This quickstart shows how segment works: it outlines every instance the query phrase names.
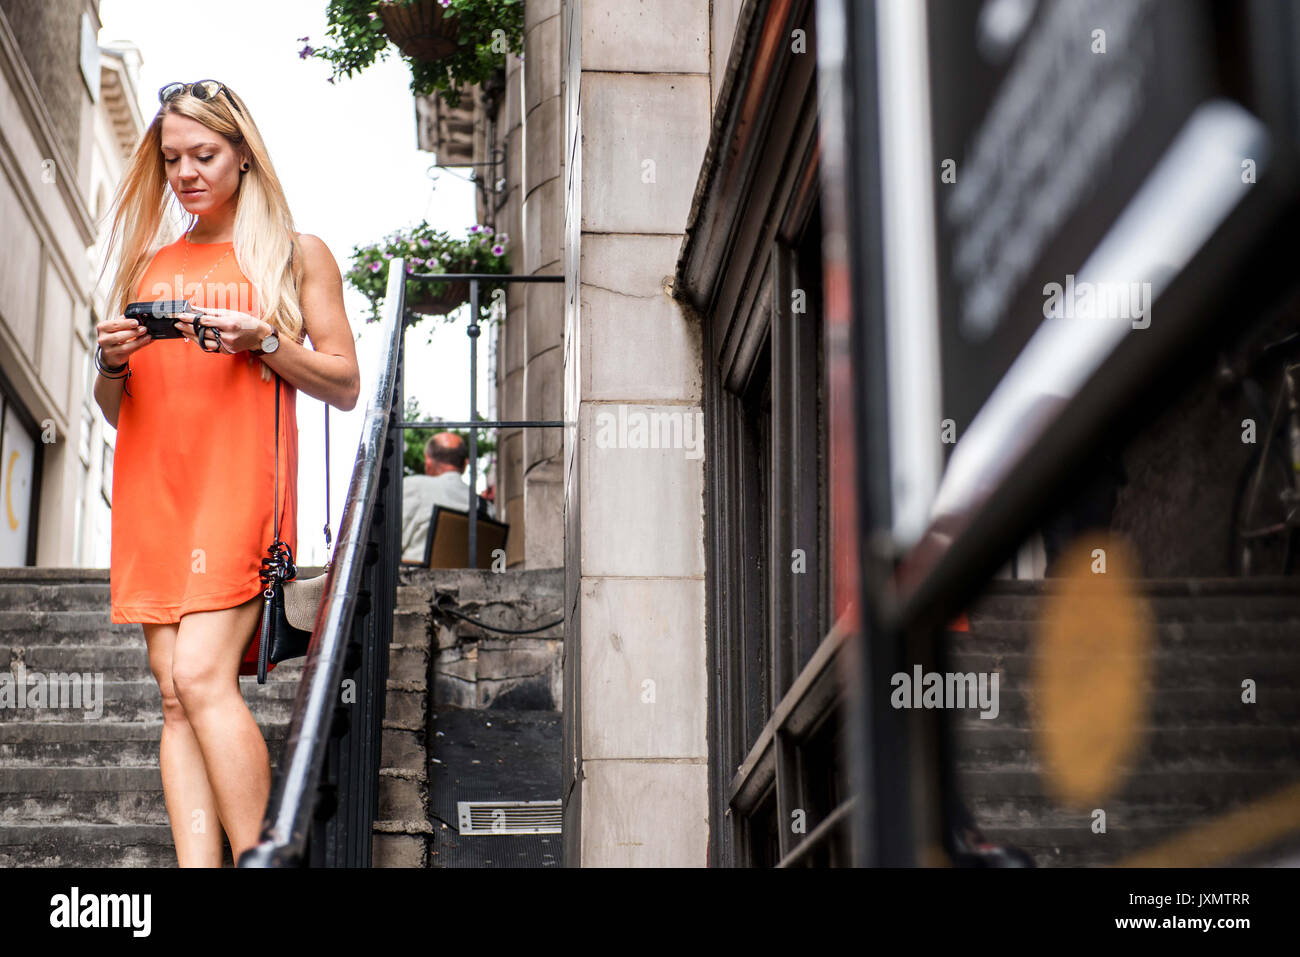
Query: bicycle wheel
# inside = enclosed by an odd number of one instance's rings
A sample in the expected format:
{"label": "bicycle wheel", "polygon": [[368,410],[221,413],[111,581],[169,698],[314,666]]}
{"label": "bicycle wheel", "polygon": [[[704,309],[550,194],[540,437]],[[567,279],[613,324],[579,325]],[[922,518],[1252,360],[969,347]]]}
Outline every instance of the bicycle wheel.
{"label": "bicycle wheel", "polygon": [[[1295,508],[1286,504],[1282,494],[1292,489],[1292,470],[1280,444],[1286,440],[1284,430],[1269,443],[1270,453],[1262,473],[1259,467],[1264,446],[1262,441],[1253,451],[1248,463],[1239,476],[1234,494],[1229,547],[1229,565],[1234,576],[1247,577],[1291,574],[1294,565],[1296,529],[1288,513]],[[1252,488],[1258,480],[1258,489]]]}

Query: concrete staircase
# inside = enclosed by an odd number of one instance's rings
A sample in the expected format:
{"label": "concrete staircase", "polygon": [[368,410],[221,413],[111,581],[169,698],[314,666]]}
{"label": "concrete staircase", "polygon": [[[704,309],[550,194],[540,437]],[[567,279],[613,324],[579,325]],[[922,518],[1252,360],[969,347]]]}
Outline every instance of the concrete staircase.
{"label": "concrete staircase", "polygon": [[[1151,581],[1141,586],[1156,621],[1156,637],[1147,695],[1148,711],[1140,742],[1118,789],[1097,804],[1106,811],[1106,834],[1093,833],[1090,811],[1061,808],[1046,793],[1034,727],[1035,692],[1031,680],[1035,640],[1049,581],[996,581],[968,616],[970,631],[948,634],[952,671],[997,671],[1000,675],[1000,715],[988,721],[973,710],[958,713],[956,739],[959,791],[989,840],[1014,844],[1029,852],[1039,866],[1110,865],[1167,840],[1182,836],[1191,854],[1224,852],[1238,863],[1279,863],[1288,846],[1294,856],[1295,834],[1254,857],[1232,851],[1233,841],[1206,828],[1211,821],[1281,794],[1286,809],[1300,804],[1300,579]],[[1242,678],[1254,678],[1258,687],[1257,704],[1241,703]]]}
{"label": "concrete staircase", "polygon": [[[141,625],[109,622],[109,582],[107,569],[0,568],[0,672],[78,673],[102,676],[102,713],[95,717],[82,708],[0,707],[0,866],[173,867],[177,863],[157,763],[162,724],[160,695],[150,669]],[[273,767],[279,760],[301,668],[301,659],[278,664],[261,687],[254,677],[240,677],[244,696],[266,739]],[[227,867],[232,864],[228,842],[224,848]]]}
{"label": "concrete staircase", "polygon": [[[0,568],[0,674],[76,673],[102,676],[102,714],[90,717],[83,708],[0,707],[0,866],[175,867],[176,859],[158,764],[162,701],[148,665],[146,646],[140,624],[111,624],[108,569]],[[554,636],[517,637],[504,642],[487,637],[463,640],[446,627],[438,639],[429,612],[436,589],[459,596],[461,607],[508,627],[524,627],[558,616],[561,570],[496,575],[460,570],[434,571],[402,566],[396,593],[379,772],[379,801],[373,829],[372,867],[439,867],[438,849],[431,850],[435,823],[455,819],[455,804],[430,800],[428,767],[448,768],[429,752],[428,740],[443,735],[430,727],[432,672],[440,672],[444,691],[471,688],[473,700],[486,699],[494,710],[471,714],[508,726],[510,701],[546,698],[557,667]],[[267,741],[273,768],[278,765],[301,672],[301,658],[279,664],[261,687],[254,677],[240,677],[244,696]],[[520,762],[492,771],[520,788]],[[482,754],[473,754],[456,773],[466,775]],[[557,793],[558,784],[537,793],[518,791],[531,798]],[[515,851],[530,842],[506,838]],[[224,844],[225,866],[233,866],[228,843]],[[543,770],[528,764],[535,779],[544,777]],[[557,722],[549,744],[558,748]],[[299,567],[306,578],[321,569]],[[493,844],[494,839],[479,837],[477,845]]]}

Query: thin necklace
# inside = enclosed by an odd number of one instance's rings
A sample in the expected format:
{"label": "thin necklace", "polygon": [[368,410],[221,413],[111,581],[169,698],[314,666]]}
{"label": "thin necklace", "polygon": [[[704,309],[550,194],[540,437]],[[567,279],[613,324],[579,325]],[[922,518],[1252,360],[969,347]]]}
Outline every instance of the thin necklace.
{"label": "thin necklace", "polygon": [[[187,266],[190,243],[187,232],[184,236],[186,245],[185,257],[183,263],[181,278],[181,293],[184,297],[185,284],[184,279],[185,270]],[[199,281],[198,287],[201,294],[203,283],[220,262],[222,262],[225,258],[233,249],[233,244],[212,266]]]}

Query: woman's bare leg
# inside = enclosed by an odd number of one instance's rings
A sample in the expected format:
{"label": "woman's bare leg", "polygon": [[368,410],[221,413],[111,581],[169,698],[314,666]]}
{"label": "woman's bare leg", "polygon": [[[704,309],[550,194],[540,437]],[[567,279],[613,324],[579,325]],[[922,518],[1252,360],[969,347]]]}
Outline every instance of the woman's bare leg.
{"label": "woman's bare leg", "polygon": [[210,786],[201,749],[174,690],[172,682],[172,660],[178,625],[172,624],[143,624],[151,669],[158,683],[162,698],[163,727],[161,735],[159,760],[165,798],[179,867],[221,867],[222,859],[221,829],[214,795]]}
{"label": "woman's bare leg", "polygon": [[190,726],[197,737],[222,824],[229,838],[235,862],[244,850],[256,845],[270,790],[269,754],[264,737],[245,702],[238,681],[238,669],[259,617],[263,600],[260,593],[242,605],[228,609],[190,613],[181,618],[172,664],[172,679]]}

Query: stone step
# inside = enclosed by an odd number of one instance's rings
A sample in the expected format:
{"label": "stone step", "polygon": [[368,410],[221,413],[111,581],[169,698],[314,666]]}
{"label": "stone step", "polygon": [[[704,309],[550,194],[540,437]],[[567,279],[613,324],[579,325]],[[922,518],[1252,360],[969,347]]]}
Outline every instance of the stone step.
{"label": "stone step", "polygon": [[[1249,653],[1240,656],[1224,655],[1213,656],[1173,655],[1151,658],[1143,656],[1107,656],[1108,666],[1124,667],[1124,673],[1143,673],[1147,686],[1156,688],[1213,689],[1231,687],[1241,691],[1241,682],[1247,678],[1254,680],[1259,694],[1262,690],[1300,692],[1300,655],[1272,655]],[[1027,687],[1032,684],[1038,664],[1036,655],[1022,653],[961,651],[949,654],[947,667],[953,672],[999,674],[999,691],[1013,687]]]}
{"label": "stone step", "polygon": [[[152,677],[146,645],[141,641],[136,648],[128,649],[102,644],[44,643],[39,637],[33,643],[25,645],[0,641],[0,669],[12,666],[12,662],[20,657],[27,672],[83,672],[100,673],[120,679]],[[268,672],[267,683],[282,681],[297,682],[301,676],[304,658],[295,658],[281,662]],[[251,677],[255,684],[255,676],[242,676],[241,680]]]}
{"label": "stone step", "polygon": [[[1115,792],[1097,805],[1112,810],[1123,808],[1162,814],[1175,810],[1184,817],[1194,817],[1198,808],[1202,812],[1217,811],[1294,784],[1300,777],[1295,767],[1265,769],[1247,768],[1213,771],[1190,769],[1186,773],[1173,769],[1153,771],[1142,768],[1122,777]],[[1034,811],[1058,811],[1055,802],[1046,791],[1044,777],[1035,771],[1016,768],[981,768],[957,770],[959,792],[975,806],[1009,805],[1019,814]]]}
{"label": "stone step", "polygon": [[0,634],[8,645],[50,644],[103,645],[118,648],[146,648],[143,630],[139,623],[112,623],[107,606],[99,609],[61,610],[0,610]]}
{"label": "stone step", "polygon": [[1209,834],[1198,834],[1196,828],[1180,824],[1171,825],[1121,826],[1108,821],[1106,833],[1093,834],[1090,819],[1075,826],[991,827],[982,830],[986,839],[995,843],[1013,845],[1029,853],[1038,867],[1083,867],[1112,866],[1135,854],[1150,850],[1168,840],[1186,838],[1192,847],[1228,866],[1238,850],[1225,846]]}
{"label": "stone step", "polygon": [[[1050,829],[1059,829],[1063,835],[1074,835],[1072,843],[1078,844],[1091,835],[1092,813],[1058,806],[1051,802],[1020,800],[977,800],[964,794],[967,807],[982,831]],[[1186,802],[1146,803],[1124,802],[1110,796],[1097,802],[1097,807],[1106,811],[1106,828],[1153,829],[1177,832],[1202,826],[1239,808],[1243,802],[1226,800],[1217,804],[1191,804]]]}
{"label": "stone step", "polygon": [[[0,868],[19,867],[177,867],[176,853],[169,824],[138,825],[104,824],[24,824],[0,826]],[[231,851],[223,832],[223,866],[234,867]]]}
{"label": "stone step", "polygon": [[64,567],[38,566],[8,566],[0,569],[0,585],[31,583],[48,583],[59,584],[69,582],[109,582],[109,569],[105,567],[68,566]]}
{"label": "stone step", "polygon": [[[0,740],[0,767],[26,768],[50,765],[72,767],[158,767],[162,720],[145,722],[12,722],[4,727],[4,740]],[[259,727],[268,746],[272,762],[276,762],[283,750],[288,731],[288,723],[261,723]]]}
{"label": "stone step", "polygon": [[[1188,671],[1195,670],[1219,671],[1248,668],[1265,673],[1300,673],[1300,640],[1291,647],[1279,649],[1244,648],[1238,651],[1230,651],[1203,645],[1176,647],[1153,647],[1140,654],[1107,652],[1105,657],[1127,663],[1146,663],[1158,670]],[[999,670],[1031,674],[1040,655],[1033,646],[1012,649],[985,647],[977,637],[968,643],[947,646],[949,661],[981,660],[998,663]]]}
{"label": "stone step", "polygon": [[45,766],[20,768],[0,767],[0,827],[41,824],[168,825],[160,770],[156,767],[72,767]]}
{"label": "stone step", "polygon": [[[1300,721],[1300,691],[1285,688],[1267,695],[1267,686],[1261,686],[1259,702],[1252,704],[1242,703],[1240,686],[1225,681],[1219,688],[1155,688],[1142,695],[1144,715],[1139,719],[1143,725],[1159,728],[1192,728],[1210,726],[1290,727]],[[1041,696],[1037,690],[1027,687],[1005,686],[1000,680],[998,698],[999,712],[996,718],[979,719],[979,708],[954,709],[954,719],[960,723],[976,721],[1000,727],[1033,728],[1039,723],[1038,715],[1031,711],[1031,705],[1037,705]]]}
{"label": "stone step", "polygon": [[[1122,765],[1119,773],[1126,777],[1136,774],[1164,775],[1169,782],[1180,781],[1186,776],[1204,775],[1213,778],[1218,775],[1265,773],[1291,777],[1300,781],[1300,762],[1294,754],[1273,753],[1265,756],[1228,754],[1191,756],[1180,753],[1168,753],[1159,758],[1144,752]],[[1046,766],[1039,750],[1031,749],[1016,753],[1000,752],[993,758],[981,756],[976,752],[959,752],[956,758],[956,768],[961,772],[1022,772],[1038,778]]]}
{"label": "stone step", "polygon": [[126,767],[88,768],[47,766],[38,768],[0,768],[0,826],[60,823],[114,825],[168,825],[160,770],[156,767]]}
{"label": "stone step", "polygon": [[147,647],[141,623],[116,623],[111,621],[108,607],[59,610],[13,610],[0,607],[0,634],[7,645],[59,644],[104,645],[115,647]]}
{"label": "stone step", "polygon": [[32,610],[94,610],[109,609],[111,600],[109,582],[77,582],[46,583],[30,582],[0,582],[0,609],[11,611]]}
{"label": "stone step", "polygon": [[[1092,825],[1091,809],[1085,810],[1063,807],[1040,794],[988,797],[977,794],[963,771],[957,777],[959,794],[982,829],[1056,827],[1069,831],[1085,829]],[[1192,802],[1175,796],[1143,803],[1125,802],[1112,794],[1096,803],[1107,812],[1107,826],[1181,828],[1231,810],[1244,802],[1226,800],[1216,805]]]}
{"label": "stone step", "polygon": [[[1165,766],[1178,761],[1199,762],[1205,765],[1275,767],[1300,767],[1300,727],[1263,728],[1261,727],[1203,727],[1190,733],[1181,729],[1145,728],[1139,732],[1139,761]],[[1020,766],[1041,753],[1038,735],[1030,729],[996,727],[996,722],[962,722],[955,731],[955,757],[959,766]]]}
{"label": "stone step", "polygon": [[[1275,589],[1256,591],[1224,589],[1197,596],[1182,594],[1146,594],[1143,602],[1155,621],[1187,623],[1224,623],[1300,621],[1300,589],[1293,578],[1282,590]],[[1041,618],[1050,603],[1046,592],[1019,594],[1001,594],[991,591],[966,611],[973,627],[977,622],[992,620],[1031,620]]]}
{"label": "stone step", "polygon": [[[1282,655],[1300,653],[1300,619],[1292,621],[1267,620],[1239,622],[1210,621],[1202,622],[1160,622],[1153,630],[1152,648],[1156,655],[1186,653],[1217,655],[1244,653]],[[1038,646],[1043,623],[1038,617],[1015,620],[1004,619],[972,620],[970,632],[946,632],[947,648],[952,652],[965,651],[1024,653]]]}
{"label": "stone step", "polygon": [[[162,705],[157,683],[151,677],[125,680],[105,679],[100,690],[91,689],[93,693],[103,694],[97,705],[103,710],[96,719],[84,718],[89,723],[105,721],[160,721]],[[297,682],[284,681],[257,685],[254,677],[240,679],[241,690],[255,719],[260,723],[286,723],[289,719],[297,689]],[[0,740],[12,740],[7,729],[16,722],[64,722],[86,714],[84,698],[80,708],[54,707],[49,706],[0,709]]]}

